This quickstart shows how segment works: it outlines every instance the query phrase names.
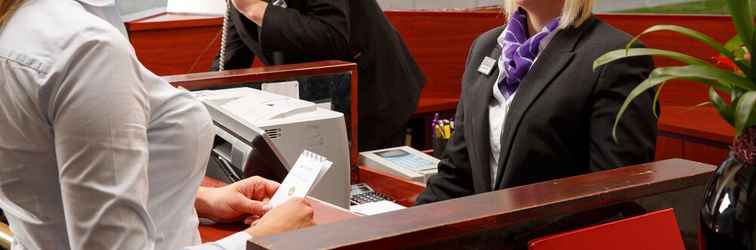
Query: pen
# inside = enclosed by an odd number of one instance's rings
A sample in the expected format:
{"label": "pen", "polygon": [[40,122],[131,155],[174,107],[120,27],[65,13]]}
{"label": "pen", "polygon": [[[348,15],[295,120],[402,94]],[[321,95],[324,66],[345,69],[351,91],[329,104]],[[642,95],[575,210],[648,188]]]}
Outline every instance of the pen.
{"label": "pen", "polygon": [[450,124],[449,126],[448,124],[444,126],[444,139],[449,139],[451,136],[451,129]]}

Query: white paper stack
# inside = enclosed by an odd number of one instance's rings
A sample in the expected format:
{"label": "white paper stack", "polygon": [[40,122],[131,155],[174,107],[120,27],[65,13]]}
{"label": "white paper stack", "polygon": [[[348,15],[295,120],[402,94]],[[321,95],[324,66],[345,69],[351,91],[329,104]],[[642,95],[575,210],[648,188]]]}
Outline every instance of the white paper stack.
{"label": "white paper stack", "polygon": [[275,207],[285,202],[292,197],[298,197],[303,198],[307,196],[314,186],[318,183],[331,167],[333,163],[329,161],[325,158],[312,152],[305,150],[300,156],[290,171],[273,196],[270,201],[270,206]]}

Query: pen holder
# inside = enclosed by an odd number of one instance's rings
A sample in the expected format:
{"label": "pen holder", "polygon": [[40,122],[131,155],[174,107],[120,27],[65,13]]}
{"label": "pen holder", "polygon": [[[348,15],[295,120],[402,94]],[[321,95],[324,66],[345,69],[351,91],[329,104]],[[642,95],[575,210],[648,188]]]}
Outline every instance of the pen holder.
{"label": "pen holder", "polygon": [[433,154],[432,152],[433,157],[438,158],[440,159],[444,152],[445,151],[446,145],[449,140],[437,137],[433,137],[432,144],[433,150]]}

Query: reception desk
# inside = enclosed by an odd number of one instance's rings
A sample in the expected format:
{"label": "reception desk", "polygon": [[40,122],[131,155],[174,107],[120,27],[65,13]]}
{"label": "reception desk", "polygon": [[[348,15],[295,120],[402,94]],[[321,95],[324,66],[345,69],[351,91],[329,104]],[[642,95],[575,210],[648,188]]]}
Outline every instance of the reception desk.
{"label": "reception desk", "polygon": [[[471,236],[505,230],[510,227],[531,221],[560,215],[584,213],[654,195],[676,191],[705,184],[715,167],[710,165],[679,159],[673,159],[621,168],[512,188],[435,203],[372,216],[361,217],[318,200],[310,200],[314,208],[317,225],[313,227],[272,236],[254,238],[248,244],[248,249],[389,249],[418,247],[423,248],[447,242],[454,244],[479,244],[469,240],[459,241]],[[373,177],[364,179],[375,187],[398,199],[416,196],[423,189],[418,186],[400,186],[408,189],[401,191],[386,186],[397,186],[396,180],[387,175],[367,170],[364,175]],[[244,229],[243,225],[200,226],[200,232],[204,241],[216,240]],[[223,185],[206,178],[204,186]],[[477,240],[487,240],[483,237]]]}
{"label": "reception desk", "polygon": [[[534,220],[544,219],[559,215],[592,213],[603,208],[618,206],[641,198],[668,193],[704,185],[715,168],[711,165],[682,159],[672,159],[662,161],[599,172],[528,185],[420,206],[414,206],[415,200],[424,189],[424,184],[409,181],[377,171],[367,166],[352,165],[352,182],[364,182],[409,208],[373,216],[360,217],[317,200],[312,201],[318,226],[272,236],[254,238],[249,244],[249,249],[300,249],[304,248],[327,249],[337,248],[356,249],[384,249],[420,247],[425,248],[447,243],[460,244],[470,243],[467,237],[497,232]],[[327,61],[304,64],[263,67],[244,70],[177,75],[164,77],[172,84],[189,89],[209,89],[253,85],[261,82],[336,73],[346,73],[351,75],[352,84],[356,84],[355,63]],[[204,225],[200,229],[203,240],[214,240],[244,229],[245,225]],[[673,128],[683,134],[692,134],[683,125]],[[205,185],[223,185],[206,179]],[[697,135],[700,136],[719,136],[723,141],[728,135]],[[353,128],[359,125],[352,119]],[[353,164],[357,155],[352,155]]]}
{"label": "reception desk", "polygon": [[[272,236],[254,238],[248,244],[248,249],[336,249],[388,249],[425,247],[443,244],[454,244],[459,247],[465,244],[478,244],[469,240],[470,236],[504,230],[509,227],[530,221],[560,215],[586,212],[652,195],[674,191],[704,184],[714,170],[714,166],[678,159],[664,161],[622,168],[523,186],[410,208],[383,214],[344,220]],[[485,236],[478,240],[486,240]]]}

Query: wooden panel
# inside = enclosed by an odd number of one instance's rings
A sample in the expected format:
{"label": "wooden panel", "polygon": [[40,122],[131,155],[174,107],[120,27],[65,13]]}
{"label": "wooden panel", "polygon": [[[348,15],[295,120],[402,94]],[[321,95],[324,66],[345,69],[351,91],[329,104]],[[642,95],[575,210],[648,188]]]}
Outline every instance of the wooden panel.
{"label": "wooden panel", "polygon": [[663,106],[659,123],[659,136],[657,142],[657,159],[673,158],[677,157],[717,165],[723,161],[729,151],[730,146],[735,134],[734,129],[721,119],[717,111],[711,107],[702,107],[696,108],[672,106]]}
{"label": "wooden panel", "polygon": [[136,14],[126,18],[125,24],[129,34],[129,38],[141,63],[157,75],[164,75],[183,74],[209,71],[212,62],[220,47],[220,33],[222,25],[222,17],[191,14],[166,13],[158,9]]}
{"label": "wooden panel", "polygon": [[378,192],[387,195],[398,203],[404,206],[414,206],[417,197],[425,188],[425,184],[411,181],[408,181],[396,176],[376,170],[372,169],[368,166],[360,166],[359,181],[366,183],[372,187]]}
{"label": "wooden panel", "polygon": [[223,18],[222,16],[212,15],[190,14],[170,13],[163,12],[157,13],[148,10],[148,13],[143,16],[135,16],[131,17],[125,21],[126,26],[129,31],[158,30],[174,29],[179,28],[214,27],[222,26]]}
{"label": "wooden panel", "polygon": [[655,158],[658,162],[660,160],[664,160],[676,158],[684,158],[683,153],[683,141],[680,139],[667,136],[658,136],[656,144],[656,156]]}
{"label": "wooden panel", "polygon": [[730,151],[728,145],[715,145],[703,143],[698,143],[691,141],[686,141],[684,144],[684,158],[696,161],[710,164],[717,165],[721,164],[725,159]]}
{"label": "wooden panel", "polygon": [[153,72],[158,75],[164,75],[183,74],[209,71],[212,63],[220,48],[219,35],[219,27],[208,26],[204,27],[193,27],[169,29],[130,31],[130,41],[136,49],[138,59]]}
{"label": "wooden panel", "polygon": [[720,144],[727,145],[731,144],[735,134],[734,129],[727,124],[719,115],[717,111],[711,107],[701,107],[697,108],[673,106],[662,106],[661,114],[658,127],[661,132],[679,135],[680,136],[705,140]]}
{"label": "wooden panel", "polygon": [[316,249],[346,248],[351,249],[384,249],[405,248],[471,233],[500,228],[544,217],[567,214],[603,207],[655,194],[673,191],[704,184],[714,170],[714,166],[683,160],[676,159],[641,165],[621,168],[497,191],[415,207],[383,214],[323,225],[273,236],[255,238],[248,244],[248,249],[300,249],[306,244],[307,248]]}
{"label": "wooden panel", "polygon": [[[428,97],[435,98],[458,98],[460,91],[460,82],[464,68],[468,50],[474,39],[487,30],[503,24],[505,20],[502,13],[487,11],[479,12],[463,11],[385,11],[384,13],[403,38],[412,55],[425,74],[428,81],[422,93],[424,100]],[[429,106],[421,105],[420,112],[426,112],[438,103],[425,103]],[[453,109],[457,104],[446,105]]]}
{"label": "wooden panel", "polygon": [[[328,61],[322,61],[305,63],[269,66],[235,70],[228,70],[220,72],[208,72],[178,75],[171,75],[162,77],[175,86],[180,86],[192,90],[196,89],[217,88],[227,87],[241,83],[270,81],[291,78],[321,75],[335,74],[349,72],[356,72],[356,64],[348,62],[333,60]],[[351,77],[356,80],[356,74]]]}

